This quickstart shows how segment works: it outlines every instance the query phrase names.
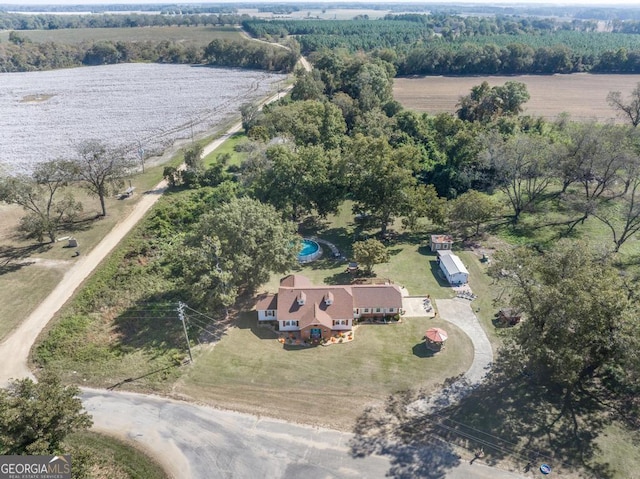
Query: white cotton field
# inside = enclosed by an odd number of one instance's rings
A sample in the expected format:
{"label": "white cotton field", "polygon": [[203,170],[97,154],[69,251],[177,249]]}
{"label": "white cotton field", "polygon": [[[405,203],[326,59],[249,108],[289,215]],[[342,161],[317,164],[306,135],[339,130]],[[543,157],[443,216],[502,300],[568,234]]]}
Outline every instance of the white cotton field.
{"label": "white cotton field", "polygon": [[0,73],[0,165],[4,164],[11,171],[27,168],[37,162],[73,155],[74,144],[82,140],[97,139],[114,146],[123,146],[136,153],[141,146],[146,156],[157,154],[177,140],[215,129],[238,112],[241,105],[252,100],[256,100],[277,89],[277,83],[283,80],[285,76],[255,71],[174,65],[148,64],[120,64],[39,72],[17,73]]}

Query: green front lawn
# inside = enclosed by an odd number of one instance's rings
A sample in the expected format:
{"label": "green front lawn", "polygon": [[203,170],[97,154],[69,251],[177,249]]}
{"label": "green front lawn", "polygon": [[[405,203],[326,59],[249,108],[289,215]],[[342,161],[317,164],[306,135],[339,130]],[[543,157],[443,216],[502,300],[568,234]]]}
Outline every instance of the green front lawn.
{"label": "green front lawn", "polygon": [[[355,331],[355,339],[348,343],[313,347],[289,346],[278,343],[276,333],[264,326],[258,326],[255,312],[243,313],[237,322],[217,344],[200,348],[191,369],[180,381],[176,392],[187,395],[195,399],[238,410],[278,417],[298,422],[326,425],[348,430],[367,404],[383,402],[391,393],[411,388],[423,388],[427,391],[434,391],[444,380],[461,374],[469,368],[473,357],[473,350],[470,339],[459,329],[443,321],[424,318],[407,319],[397,324],[369,324],[358,326]],[[445,328],[449,333],[448,347],[436,354],[429,353],[422,339],[427,328],[435,326]]]}

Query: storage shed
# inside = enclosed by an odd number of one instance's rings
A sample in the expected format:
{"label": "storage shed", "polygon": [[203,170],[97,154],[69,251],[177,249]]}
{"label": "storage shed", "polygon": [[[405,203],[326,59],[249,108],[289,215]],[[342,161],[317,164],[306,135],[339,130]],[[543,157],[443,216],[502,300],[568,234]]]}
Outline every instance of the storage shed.
{"label": "storage shed", "polygon": [[452,250],[453,240],[452,236],[445,234],[438,235],[430,235],[430,246],[432,253],[440,250]]}
{"label": "storage shed", "polygon": [[440,250],[438,253],[438,259],[440,267],[448,282],[453,285],[458,285],[467,284],[469,272],[468,271],[458,256],[449,251]]}

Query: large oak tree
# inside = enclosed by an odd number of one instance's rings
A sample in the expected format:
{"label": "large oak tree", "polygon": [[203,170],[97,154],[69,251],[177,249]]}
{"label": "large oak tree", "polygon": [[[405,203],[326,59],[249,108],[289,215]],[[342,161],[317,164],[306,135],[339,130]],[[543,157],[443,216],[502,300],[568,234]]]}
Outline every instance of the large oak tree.
{"label": "large oak tree", "polygon": [[72,220],[78,212],[82,210],[82,205],[69,193],[61,195],[71,179],[67,161],[54,160],[36,165],[32,173],[28,175],[21,175],[0,177],[0,201],[21,206],[28,214],[21,219],[21,230],[36,237],[37,241],[43,242],[46,235],[52,243],[56,240],[57,231],[61,225]]}
{"label": "large oak tree", "polygon": [[620,273],[612,264],[612,258],[595,251],[586,243],[563,241],[555,248],[542,254],[523,247],[497,254],[492,270],[495,276],[510,285],[512,306],[519,308],[525,313],[522,324],[514,330],[505,352],[518,360],[540,382],[552,385],[564,394],[568,401],[573,395],[594,391],[607,391],[613,393],[636,388],[640,377],[640,361],[636,355],[640,345],[640,325],[637,320],[638,305]]}
{"label": "large oak tree", "polygon": [[297,262],[299,239],[295,232],[294,224],[283,220],[280,214],[271,206],[250,198],[244,197],[230,200],[202,217],[194,232],[187,237],[178,255],[181,260],[186,285],[194,296],[214,306],[228,307],[234,302],[237,294],[255,291],[258,286],[268,281],[271,273],[284,273],[290,270]]}
{"label": "large oak tree", "polygon": [[99,198],[101,207],[101,215],[106,217],[106,205],[105,200],[108,195],[113,193],[124,185],[124,179],[131,174],[132,169],[135,165],[133,159],[127,157],[121,149],[114,148],[96,140],[88,140],[76,145],[76,156],[70,161],[74,177],[83,183],[87,190]]}

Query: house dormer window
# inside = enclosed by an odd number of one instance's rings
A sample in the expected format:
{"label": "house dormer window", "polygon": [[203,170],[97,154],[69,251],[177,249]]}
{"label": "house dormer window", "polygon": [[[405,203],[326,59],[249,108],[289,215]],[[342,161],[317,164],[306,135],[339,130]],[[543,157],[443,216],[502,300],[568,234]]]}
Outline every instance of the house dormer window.
{"label": "house dormer window", "polygon": [[299,306],[301,306],[305,304],[306,300],[306,294],[302,291],[300,291],[297,297],[297,302]]}
{"label": "house dormer window", "polygon": [[324,301],[326,305],[330,305],[333,304],[334,298],[334,296],[332,292],[327,292],[324,297]]}

